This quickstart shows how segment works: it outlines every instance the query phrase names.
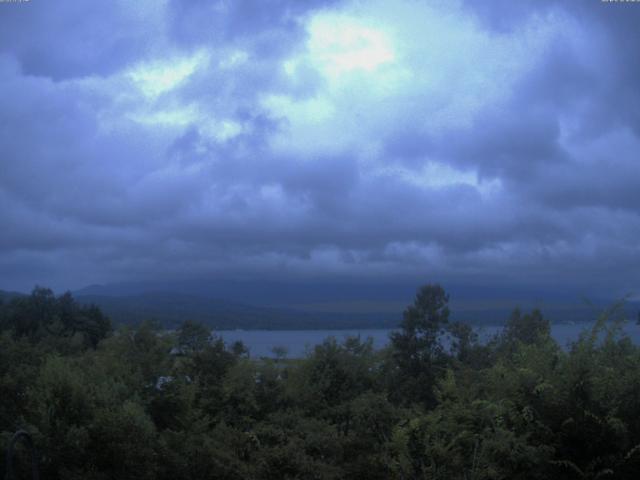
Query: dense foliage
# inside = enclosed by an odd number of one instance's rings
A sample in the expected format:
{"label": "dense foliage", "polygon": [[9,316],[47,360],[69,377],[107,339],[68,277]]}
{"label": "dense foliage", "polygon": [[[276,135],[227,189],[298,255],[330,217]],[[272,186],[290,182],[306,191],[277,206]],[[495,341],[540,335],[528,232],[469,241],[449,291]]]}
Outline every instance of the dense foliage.
{"label": "dense foliage", "polygon": [[448,296],[438,285],[428,285],[419,290],[413,305],[406,309],[401,329],[392,336],[388,349],[375,352],[370,341],[352,337],[341,343],[330,337],[302,359],[287,359],[283,349],[272,359],[251,359],[242,344],[226,345],[198,323],[187,322],[176,332],[164,332],[151,322],[112,331],[109,321],[94,307],[79,306],[68,294],[57,298],[47,289],[36,289],[30,297],[14,299],[0,307],[0,429],[4,443],[18,427],[30,431],[40,449],[42,478],[53,479],[524,479],[637,478],[640,467],[640,349],[622,336],[615,310],[606,313],[567,350],[551,339],[549,325],[540,312],[514,312],[500,335],[483,345],[468,325],[449,323]]}

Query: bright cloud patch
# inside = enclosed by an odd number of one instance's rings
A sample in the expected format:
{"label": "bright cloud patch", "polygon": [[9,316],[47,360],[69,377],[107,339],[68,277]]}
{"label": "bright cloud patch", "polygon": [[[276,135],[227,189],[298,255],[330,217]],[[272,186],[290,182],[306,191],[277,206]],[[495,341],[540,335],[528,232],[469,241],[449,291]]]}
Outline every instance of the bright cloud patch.
{"label": "bright cloud patch", "polygon": [[190,57],[156,61],[152,62],[145,62],[134,67],[129,73],[131,79],[144,95],[152,98],[172,90],[185,80],[198,68],[202,68],[207,63],[207,56],[205,52],[200,52]]}
{"label": "bright cloud patch", "polygon": [[[285,120],[286,127],[271,143],[279,151],[288,150],[303,155],[323,149],[333,153],[353,149],[369,152],[380,137],[388,134],[404,123],[431,135],[443,135],[452,128],[470,128],[477,114],[489,106],[498,106],[509,100],[514,88],[545,53],[554,39],[564,31],[576,27],[555,17],[535,18],[509,36],[492,35],[456,6],[424,5],[400,1],[390,10],[386,2],[374,2],[370,4],[350,3],[342,11],[320,12],[306,22],[308,38],[306,48],[283,61],[283,70],[289,78],[297,79],[311,67],[324,79],[310,98],[283,92],[262,96],[262,105],[278,118]],[[385,164],[388,158],[379,158]]]}
{"label": "bright cloud patch", "polygon": [[354,70],[372,71],[381,65],[393,62],[395,56],[391,40],[382,30],[367,25],[357,19],[335,14],[320,14],[312,19],[308,27],[310,36],[308,46],[310,56],[323,72],[331,77],[336,77]]}
{"label": "bright cloud patch", "polygon": [[412,169],[396,165],[384,167],[372,171],[372,176],[398,178],[410,185],[425,189],[439,189],[460,186],[467,186],[475,189],[484,196],[495,194],[499,192],[501,187],[501,183],[499,179],[495,179],[480,181],[477,172],[468,170],[461,170],[453,167],[443,162],[428,161],[421,169]]}

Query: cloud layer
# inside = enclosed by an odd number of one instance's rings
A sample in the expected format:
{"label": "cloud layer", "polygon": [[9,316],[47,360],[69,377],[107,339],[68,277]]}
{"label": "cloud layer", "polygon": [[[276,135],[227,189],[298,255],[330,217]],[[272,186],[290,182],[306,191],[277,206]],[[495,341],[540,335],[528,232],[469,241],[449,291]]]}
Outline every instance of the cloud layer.
{"label": "cloud layer", "polygon": [[330,2],[187,1],[169,0],[82,5],[77,2],[0,3],[0,281],[0,288],[27,289],[37,282],[67,289],[104,281],[212,277],[319,278],[352,277],[371,279],[397,277],[497,285],[567,286],[617,294],[635,290],[640,280],[640,108],[639,5],[593,1],[451,2]]}

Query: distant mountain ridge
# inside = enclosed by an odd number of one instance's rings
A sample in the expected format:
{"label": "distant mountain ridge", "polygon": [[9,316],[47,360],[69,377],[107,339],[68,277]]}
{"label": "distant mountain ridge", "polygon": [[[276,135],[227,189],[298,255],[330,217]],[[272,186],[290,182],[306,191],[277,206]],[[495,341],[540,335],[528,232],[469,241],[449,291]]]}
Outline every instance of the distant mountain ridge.
{"label": "distant mountain ridge", "polygon": [[[169,292],[254,305],[271,306],[289,306],[294,305],[360,301],[377,302],[395,302],[405,306],[412,303],[417,289],[424,282],[403,280],[399,281],[373,282],[339,281],[332,282],[308,280],[292,281],[266,279],[244,280],[213,279],[209,280],[139,282],[125,282],[100,285],[96,284],[73,291],[74,295],[127,296],[156,292]],[[524,288],[463,285],[450,285],[442,284],[450,295],[452,304],[492,303],[529,305],[551,303],[558,304],[579,303],[583,296],[601,304],[603,300],[582,292],[559,288],[533,289]]]}
{"label": "distant mountain ridge", "polygon": [[74,295],[79,302],[96,304],[117,323],[136,323],[148,319],[155,319],[168,328],[176,328],[183,320],[192,320],[202,322],[216,329],[305,329],[328,328],[371,328],[376,327],[391,328],[397,325],[398,319],[388,315],[366,314],[317,313],[292,309],[256,306],[228,301],[172,292],[147,292],[143,294],[116,296],[78,294]]}
{"label": "distant mountain ridge", "polygon": [[13,298],[24,296],[25,294],[19,292],[9,291],[0,290],[0,301],[4,302],[8,302],[9,301]]}
{"label": "distant mountain ridge", "polygon": [[[198,320],[218,329],[258,329],[393,328],[399,324],[404,308],[412,302],[417,286],[409,283],[370,284],[311,282],[216,281],[162,282],[138,282],[89,286],[73,293],[80,301],[96,303],[117,322],[134,323],[146,318],[154,318],[168,326],[175,326],[185,319]],[[575,294],[559,292],[554,290],[540,291],[463,287],[449,289],[451,296],[451,319],[478,325],[494,325],[503,323],[517,306],[525,311],[540,307],[546,317],[557,323],[574,323],[595,320],[600,310],[613,302],[595,298],[592,304],[586,303]],[[626,309],[632,319],[640,306],[639,302],[629,302]]]}
{"label": "distant mountain ridge", "polygon": [[[93,285],[71,292],[80,303],[97,305],[117,324],[137,324],[145,320],[154,319],[167,328],[174,328],[185,320],[201,321],[215,329],[270,329],[277,330],[394,328],[400,323],[405,306],[412,304],[415,287],[401,284],[395,285],[314,284],[275,282],[270,283],[230,281],[195,282],[148,282]],[[556,323],[576,323],[594,320],[602,309],[610,305],[612,301],[596,300],[590,305],[579,299],[568,295],[533,292],[512,291],[453,288],[451,292],[451,319],[477,325],[496,325],[504,323],[516,306],[525,311],[540,307],[545,317]],[[627,314],[633,322],[637,318],[640,302],[634,301],[626,304]],[[6,302],[23,293],[0,291],[0,300]]]}

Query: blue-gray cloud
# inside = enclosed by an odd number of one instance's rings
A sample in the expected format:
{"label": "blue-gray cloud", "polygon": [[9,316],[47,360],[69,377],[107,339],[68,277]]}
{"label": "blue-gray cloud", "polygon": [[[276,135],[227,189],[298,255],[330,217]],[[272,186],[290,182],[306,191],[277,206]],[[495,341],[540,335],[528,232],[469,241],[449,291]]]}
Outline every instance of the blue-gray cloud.
{"label": "blue-gray cloud", "polygon": [[602,285],[616,293],[633,289],[639,280],[640,116],[640,61],[630,47],[639,43],[640,6],[595,2],[494,2],[428,3],[400,2],[391,10],[385,2],[171,2],[117,2],[107,5],[32,2],[0,5],[0,222],[5,233],[0,237],[0,288],[27,288],[38,281],[62,288],[110,280],[201,277],[209,275],[351,275],[367,278],[401,276],[458,281],[492,278],[499,283]]}

